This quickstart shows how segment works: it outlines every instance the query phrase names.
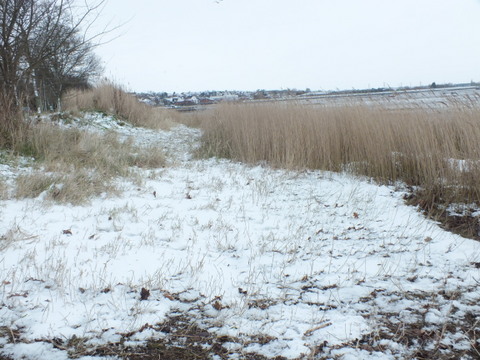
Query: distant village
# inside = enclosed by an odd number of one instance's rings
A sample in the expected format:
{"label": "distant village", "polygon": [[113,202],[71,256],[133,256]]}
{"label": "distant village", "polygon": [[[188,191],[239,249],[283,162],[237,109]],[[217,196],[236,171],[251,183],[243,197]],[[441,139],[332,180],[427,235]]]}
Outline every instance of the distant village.
{"label": "distant village", "polygon": [[194,93],[194,92],[183,93],[177,94],[178,93],[169,94],[165,92],[158,93],[154,92],[140,93],[135,94],[141,101],[153,106],[159,106],[186,110],[197,107],[210,105],[222,102],[240,102],[256,100],[275,100],[300,96],[307,94],[311,91],[307,89],[305,90],[258,90],[253,92],[243,91],[207,91]]}
{"label": "distant village", "polygon": [[443,89],[462,89],[473,88],[480,89],[480,83],[471,81],[470,83],[452,84],[437,84],[434,82],[428,85],[412,87],[398,87],[396,88],[388,87],[365,89],[361,89],[325,91],[313,91],[309,89],[301,90],[294,89],[278,90],[234,91],[212,91],[177,93],[158,92],[134,93],[142,102],[154,106],[172,108],[182,111],[189,111],[198,109],[206,106],[223,102],[273,101],[290,100],[302,100],[333,96],[377,95],[384,95],[395,96],[395,94],[407,92],[419,92]]}

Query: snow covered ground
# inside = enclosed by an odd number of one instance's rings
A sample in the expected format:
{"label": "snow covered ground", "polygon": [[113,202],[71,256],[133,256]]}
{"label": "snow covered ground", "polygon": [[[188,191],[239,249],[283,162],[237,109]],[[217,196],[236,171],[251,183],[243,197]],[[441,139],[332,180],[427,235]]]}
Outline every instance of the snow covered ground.
{"label": "snow covered ground", "polygon": [[[328,358],[359,359],[386,359],[411,358],[417,349],[462,351],[479,346],[467,331],[475,331],[480,311],[480,244],[447,232],[404,203],[401,191],[347,175],[316,171],[296,172],[270,169],[266,166],[250,166],[218,159],[196,160],[189,156],[200,135],[198,130],[178,126],[169,131],[154,131],[118,125],[110,119],[92,115],[84,125],[98,131],[102,128],[113,129],[141,144],[156,144],[165,148],[170,165],[163,169],[143,171],[144,186],[118,180],[123,189],[122,196],[93,199],[88,206],[68,206],[44,202],[40,199],[0,201],[0,354],[15,359],[69,359],[68,344],[73,339],[84,339],[89,347],[118,342],[128,334],[128,343],[141,345],[149,338],[163,338],[168,335],[155,330],[155,325],[164,322],[171,314],[182,314],[217,336],[229,336],[224,344],[233,358],[242,358],[242,354],[254,353],[268,357],[304,358],[317,353]],[[17,169],[2,164],[0,175],[5,180],[14,177]],[[415,338],[406,332],[414,325],[419,331]],[[464,324],[473,317],[472,328]]]}
{"label": "snow covered ground", "polygon": [[431,89],[426,89],[399,91],[388,91],[373,93],[341,94],[323,94],[304,96],[300,102],[302,102],[313,105],[329,106],[336,105],[342,106],[346,104],[358,104],[380,106],[390,109],[429,109],[434,110],[459,107],[463,108],[468,107],[478,107],[480,100],[480,88],[476,86],[458,87]]}

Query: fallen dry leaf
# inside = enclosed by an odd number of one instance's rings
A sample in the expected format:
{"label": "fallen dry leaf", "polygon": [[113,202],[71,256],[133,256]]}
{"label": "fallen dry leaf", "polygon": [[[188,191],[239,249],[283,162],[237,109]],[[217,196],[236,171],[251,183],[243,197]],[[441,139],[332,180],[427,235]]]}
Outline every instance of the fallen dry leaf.
{"label": "fallen dry leaf", "polygon": [[215,301],[212,305],[217,311],[218,309],[218,311],[223,309],[223,307],[221,303],[219,302],[221,301],[216,300],[218,301]]}
{"label": "fallen dry leaf", "polygon": [[143,302],[143,300],[147,300],[150,296],[150,291],[144,288],[142,288],[140,294],[140,298]]}
{"label": "fallen dry leaf", "polygon": [[241,288],[238,288],[238,292],[241,294],[246,295],[249,293],[247,291]]}
{"label": "fallen dry leaf", "polygon": [[307,330],[304,334],[304,336],[310,336],[316,331],[322,329],[331,325],[333,324],[330,322],[325,322],[320,325],[311,329]]}
{"label": "fallen dry leaf", "polygon": [[168,300],[174,301],[175,299],[170,293],[166,292],[163,293],[163,294],[165,298],[170,299]]}

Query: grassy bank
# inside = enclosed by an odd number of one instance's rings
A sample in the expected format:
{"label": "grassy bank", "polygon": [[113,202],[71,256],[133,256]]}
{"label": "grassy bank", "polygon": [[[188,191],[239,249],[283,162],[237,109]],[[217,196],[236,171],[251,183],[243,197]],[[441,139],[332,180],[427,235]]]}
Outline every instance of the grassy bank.
{"label": "grassy bank", "polygon": [[98,111],[115,116],[130,123],[131,125],[155,129],[167,129],[176,122],[179,116],[176,111],[149,106],[139,101],[134,95],[130,94],[120,86],[113,84],[109,82],[105,82],[91,89],[83,90],[72,90],[65,95],[62,100],[62,106],[65,111]]}
{"label": "grassy bank", "polygon": [[31,126],[25,133],[21,140],[16,144],[15,153],[33,159],[33,171],[19,176],[16,180],[16,185],[14,196],[18,198],[36,197],[44,193],[47,200],[77,204],[83,203],[94,196],[116,192],[115,179],[121,177],[137,181],[136,172],[132,171],[132,167],[147,168],[159,168],[165,164],[165,158],[162,150],[158,148],[139,148],[130,141],[122,140],[116,135],[112,133],[93,133],[77,129],[65,129],[48,123]]}
{"label": "grassy bank", "polygon": [[[157,147],[146,148],[135,146],[131,140],[120,139],[116,134],[107,132],[92,132],[75,128],[67,128],[58,124],[82,119],[82,112],[93,111],[110,115],[105,117],[106,121],[112,121],[112,115],[118,123],[127,122],[137,126],[159,129],[168,127],[174,123],[175,112],[151,107],[138,101],[136,97],[126,92],[121,88],[110,83],[105,83],[97,87],[87,90],[73,90],[64,97],[62,106],[65,111],[60,113],[45,115],[42,119],[35,116],[19,120],[19,125],[8,133],[9,142],[4,144],[0,143],[0,147],[4,150],[2,154],[12,161],[17,155],[31,160],[32,170],[24,172],[18,176],[13,190],[2,181],[0,192],[1,198],[15,197],[19,198],[34,197],[44,194],[44,199],[75,204],[84,203],[94,196],[116,193],[115,180],[121,177],[138,182],[138,175],[131,168],[158,168],[164,166],[165,158],[162,150]],[[9,116],[5,109],[0,115]]]}

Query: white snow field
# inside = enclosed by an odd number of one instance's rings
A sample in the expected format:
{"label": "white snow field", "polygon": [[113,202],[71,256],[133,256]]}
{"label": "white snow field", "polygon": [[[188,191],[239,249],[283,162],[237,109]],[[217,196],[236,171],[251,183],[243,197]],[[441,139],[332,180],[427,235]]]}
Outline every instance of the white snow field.
{"label": "white snow field", "polygon": [[[200,131],[182,125],[165,132],[116,125],[113,119],[89,115],[81,126],[97,131],[112,129],[142,144],[156,144],[165,149],[170,164],[164,169],[138,171],[144,179],[142,187],[120,179],[122,196],[95,198],[86,206],[57,205],[42,198],[0,201],[0,356],[12,359],[68,359],[74,356],[67,345],[80,338],[89,349],[123,340],[130,346],[145,344],[148,339],[162,339],[169,336],[155,327],[174,314],[181,314],[216,337],[227,336],[223,345],[228,351],[228,358],[240,359],[250,353],[269,358],[280,356],[289,359],[317,358],[348,359],[414,359],[416,351],[465,353],[464,359],[473,358],[471,354],[479,345],[474,334],[478,332],[480,265],[480,243],[445,231],[403,201],[401,191],[349,175],[317,171],[292,171],[274,170],[265,165],[251,166],[219,159],[195,160],[190,153],[199,141]],[[11,181],[21,169],[1,164],[0,179]],[[86,352],[74,355],[81,359],[115,359],[113,355],[97,357]],[[149,290],[150,294],[141,299],[141,288]]]}

